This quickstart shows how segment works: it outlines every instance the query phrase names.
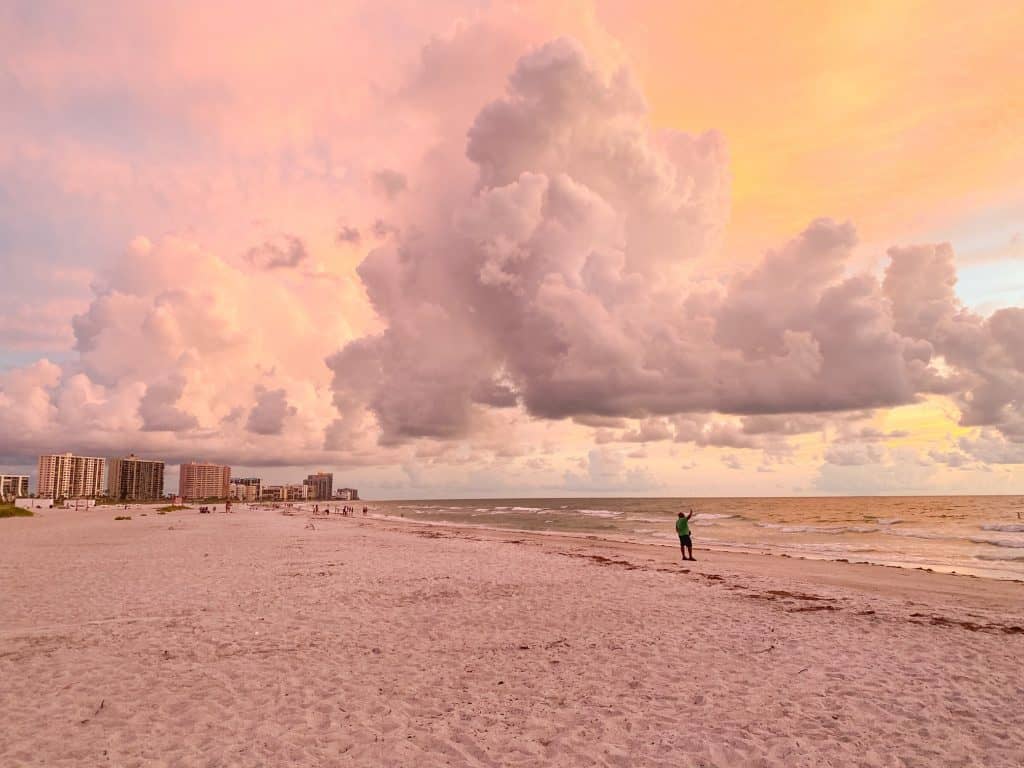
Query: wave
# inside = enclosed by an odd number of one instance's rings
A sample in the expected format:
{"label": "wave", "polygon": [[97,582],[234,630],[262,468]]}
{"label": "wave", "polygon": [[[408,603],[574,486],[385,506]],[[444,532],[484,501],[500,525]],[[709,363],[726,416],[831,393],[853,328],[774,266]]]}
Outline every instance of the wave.
{"label": "wave", "polygon": [[934,533],[924,531],[908,529],[887,529],[880,532],[887,535],[894,536],[914,538],[930,540],[960,540],[959,537],[952,537],[944,534]]}
{"label": "wave", "polygon": [[841,544],[837,543],[829,544],[811,544],[792,543],[775,547],[781,551],[795,551],[811,553],[830,554],[861,553],[872,553],[881,551],[872,547],[854,544]]}
{"label": "wave", "polygon": [[545,508],[529,507],[525,507],[517,506],[512,508],[513,511],[525,511],[534,512],[545,511]]}
{"label": "wave", "polygon": [[969,540],[978,544],[986,544],[999,547],[1012,548],[1024,548],[1024,539],[1000,539],[980,537],[973,537]]}
{"label": "wave", "polygon": [[711,520],[735,518],[738,515],[723,513],[713,513],[699,512],[694,515],[694,520]]}
{"label": "wave", "polygon": [[973,556],[977,559],[988,561],[1015,562],[1024,562],[1024,554],[1014,554],[1010,553],[1002,554],[987,554],[984,553]]}
{"label": "wave", "polygon": [[609,510],[601,510],[581,509],[575,511],[579,514],[594,517],[610,518],[622,515],[622,512]]}
{"label": "wave", "polygon": [[1024,524],[982,524],[980,527],[984,530],[998,532],[1024,532]]}
{"label": "wave", "polygon": [[879,525],[886,526],[893,525],[901,522],[901,518],[878,518],[875,522]]}
{"label": "wave", "polygon": [[774,529],[784,533],[809,533],[839,535],[847,533],[869,533],[876,532],[880,529],[874,526],[831,526],[799,525],[758,522],[754,524],[760,527]]}

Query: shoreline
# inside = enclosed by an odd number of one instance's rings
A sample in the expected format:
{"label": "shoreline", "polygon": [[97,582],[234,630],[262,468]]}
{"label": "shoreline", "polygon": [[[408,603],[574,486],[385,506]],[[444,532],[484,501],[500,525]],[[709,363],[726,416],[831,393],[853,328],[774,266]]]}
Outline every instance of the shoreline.
{"label": "shoreline", "polygon": [[[1024,527],[1016,517],[1024,507],[1024,496],[991,503],[982,498],[971,496],[912,502],[886,499],[868,505],[844,496],[827,503],[809,498],[778,503],[768,498],[753,506],[739,500],[719,499],[698,507],[694,540],[709,550],[745,552],[838,562],[849,561],[1024,582]],[[574,501],[570,499],[540,500],[504,499],[488,503],[465,501],[401,504],[374,502],[374,509],[391,516],[440,521],[457,525],[477,525],[528,531],[549,531],[593,534],[610,539],[677,546],[672,524],[676,508],[688,500],[609,499]]]}
{"label": "shoreline", "polygon": [[[694,563],[683,563],[679,557],[655,558],[660,564],[707,574],[739,578],[751,576],[780,581],[791,580],[806,584],[857,591],[866,595],[914,597],[921,599],[933,597],[952,598],[967,605],[980,604],[995,610],[1013,610],[1021,614],[1020,622],[1024,623],[1024,582],[897,566],[760,553],[695,548],[695,554],[705,551],[714,553],[713,557],[700,558]],[[672,545],[611,539],[594,534],[526,531],[451,523],[444,521],[422,521],[406,518],[378,515],[356,518],[355,522],[392,526],[390,530],[422,535],[422,528],[452,531],[470,539],[475,538],[500,542],[529,541],[541,547],[562,544],[585,548],[603,556],[646,556],[667,551],[678,552]],[[318,517],[310,519],[317,522],[334,520]],[[338,518],[342,522],[352,522],[353,518]]]}
{"label": "shoreline", "polygon": [[[551,538],[563,538],[584,541],[593,540],[626,546],[646,547],[676,551],[675,544],[643,541],[597,533],[580,533],[561,531],[537,531],[440,520],[428,520],[381,514],[374,514],[366,518],[411,525],[450,528],[471,531],[481,531],[536,538],[540,540]],[[843,558],[818,557],[766,551],[755,551],[751,548],[743,549],[744,545],[738,544],[734,547],[724,548],[712,545],[699,545],[694,550],[712,552],[717,555],[747,557],[764,557],[807,562],[894,569],[898,571],[918,572],[943,576],[976,579],[985,582],[1001,582],[1024,585],[1024,579],[992,577],[975,574],[918,566],[881,563]]]}

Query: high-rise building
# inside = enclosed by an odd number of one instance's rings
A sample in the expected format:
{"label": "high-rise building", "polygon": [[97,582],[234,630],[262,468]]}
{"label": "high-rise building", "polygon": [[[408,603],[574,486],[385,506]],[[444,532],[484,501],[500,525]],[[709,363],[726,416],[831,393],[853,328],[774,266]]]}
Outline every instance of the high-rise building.
{"label": "high-rise building", "polygon": [[262,482],[261,478],[255,477],[247,478],[232,478],[230,482],[230,494],[231,498],[246,502],[255,502],[261,500],[262,490]]}
{"label": "high-rise building", "polygon": [[104,470],[106,465],[105,459],[96,457],[84,457],[66,453],[40,456],[38,462],[38,496],[46,498],[60,499],[69,498],[89,498],[102,494]]}
{"label": "high-rise building", "polygon": [[108,478],[108,495],[115,499],[127,501],[159,499],[163,497],[164,479],[164,461],[141,459],[132,454],[125,458],[110,459]]}
{"label": "high-rise building", "polygon": [[231,468],[227,466],[193,461],[186,464],[181,464],[179,479],[179,494],[183,499],[190,500],[213,498],[228,498],[230,489]]}
{"label": "high-rise building", "polygon": [[309,487],[309,499],[331,499],[333,486],[333,473],[317,472],[308,476],[304,482],[305,485]]}
{"label": "high-rise building", "polygon": [[9,502],[19,498],[23,498],[29,495],[29,475],[0,475],[0,501]]}
{"label": "high-rise building", "polygon": [[339,488],[335,496],[340,500],[359,500],[358,490],[351,488]]}

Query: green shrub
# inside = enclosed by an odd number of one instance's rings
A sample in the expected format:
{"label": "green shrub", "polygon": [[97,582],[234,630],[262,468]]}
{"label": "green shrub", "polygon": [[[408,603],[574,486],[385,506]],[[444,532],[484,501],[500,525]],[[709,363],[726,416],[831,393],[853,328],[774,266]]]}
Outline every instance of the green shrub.
{"label": "green shrub", "polygon": [[17,507],[13,504],[0,504],[0,518],[17,517],[29,517],[34,516],[34,512],[31,510]]}

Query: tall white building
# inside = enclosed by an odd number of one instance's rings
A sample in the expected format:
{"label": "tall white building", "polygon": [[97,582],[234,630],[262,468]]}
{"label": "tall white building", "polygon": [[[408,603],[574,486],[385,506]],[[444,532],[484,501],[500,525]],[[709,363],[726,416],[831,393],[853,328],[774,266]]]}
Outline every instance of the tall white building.
{"label": "tall white building", "polygon": [[38,465],[38,496],[57,499],[72,498],[90,498],[102,494],[106,462],[104,458],[76,456],[70,453],[39,456]]}
{"label": "tall white building", "polygon": [[29,494],[29,475],[0,475],[0,501],[9,502],[21,497],[27,497]]}

